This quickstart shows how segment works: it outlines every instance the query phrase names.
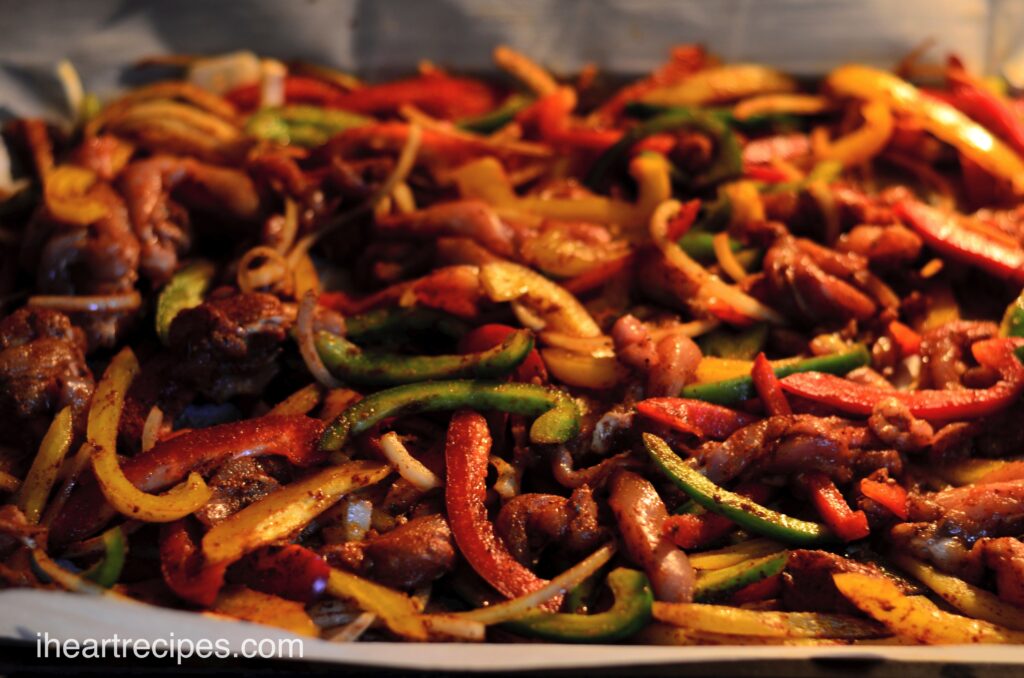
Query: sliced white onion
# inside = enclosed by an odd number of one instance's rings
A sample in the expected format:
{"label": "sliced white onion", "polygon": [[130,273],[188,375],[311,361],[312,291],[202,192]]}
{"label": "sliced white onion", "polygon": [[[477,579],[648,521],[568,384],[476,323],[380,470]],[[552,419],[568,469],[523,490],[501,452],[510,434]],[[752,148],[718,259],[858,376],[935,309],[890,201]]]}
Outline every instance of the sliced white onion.
{"label": "sliced white onion", "polygon": [[145,420],[141,437],[141,450],[145,452],[152,448],[156,443],[163,423],[164,414],[158,406],[152,407]]}
{"label": "sliced white onion", "polygon": [[81,120],[85,95],[83,85],[79,74],[71,62],[67,59],[63,59],[57,64],[56,73],[64,92],[70,118],[73,124]]}
{"label": "sliced white onion", "polygon": [[437,476],[419,461],[413,457],[395,432],[388,432],[379,439],[381,450],[388,462],[395,467],[400,476],[416,488],[424,492],[441,486],[441,481]]}
{"label": "sliced white onion", "polygon": [[314,337],[313,316],[317,303],[317,296],[312,293],[307,293],[300,303],[296,319],[295,336],[300,353],[307,368],[318,383],[329,389],[338,388],[342,386],[341,382],[334,377],[325,366],[316,347]]}
{"label": "sliced white onion", "polygon": [[267,108],[282,107],[285,103],[285,80],[287,73],[287,69],[284,64],[277,60],[271,59],[263,59],[260,63],[261,78],[260,83],[260,108]]}
{"label": "sliced white onion", "polygon": [[493,486],[493,488],[502,500],[507,501],[519,494],[519,483],[515,468],[503,459],[495,455],[490,455],[489,462],[496,469],[498,476]]}
{"label": "sliced white onion", "polygon": [[323,639],[327,641],[339,643],[354,642],[367,630],[368,630],[377,619],[377,615],[368,612],[364,612],[356,617],[354,620],[343,626],[324,633]]}
{"label": "sliced white onion", "polygon": [[189,69],[187,79],[191,83],[217,94],[224,94],[238,87],[259,82],[261,78],[261,67],[259,58],[253,53],[248,51],[239,51],[214,57],[200,59],[193,63]]}
{"label": "sliced white onion", "polygon": [[362,540],[370,529],[373,510],[373,504],[365,499],[349,498],[345,503],[342,520],[343,531],[346,541],[357,541]]}

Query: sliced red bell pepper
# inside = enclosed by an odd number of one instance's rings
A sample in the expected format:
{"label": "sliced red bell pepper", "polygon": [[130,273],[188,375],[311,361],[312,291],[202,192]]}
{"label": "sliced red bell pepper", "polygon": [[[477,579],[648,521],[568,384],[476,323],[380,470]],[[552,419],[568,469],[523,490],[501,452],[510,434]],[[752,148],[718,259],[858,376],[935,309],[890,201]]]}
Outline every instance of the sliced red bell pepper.
{"label": "sliced red bell pepper", "polygon": [[[460,353],[478,353],[497,346],[507,339],[509,335],[519,331],[515,328],[504,324],[491,323],[477,327],[462,337],[457,348]],[[547,383],[548,375],[545,364],[537,350],[532,349],[526,359],[516,368],[513,376],[515,381],[527,383],[533,383],[536,378],[542,383]]]}
{"label": "sliced red bell pepper", "polygon": [[[664,535],[681,548],[690,549],[705,547],[723,538],[738,527],[733,521],[719,514],[708,512],[700,514],[671,515],[664,521],[663,528]],[[766,502],[770,497],[770,490],[766,485],[759,483],[744,483],[736,489],[736,493],[746,497],[759,504]]]}
{"label": "sliced red bell pepper", "polygon": [[754,361],[751,372],[752,381],[766,411],[770,415],[787,415],[792,414],[792,409],[771,364],[767,359],[764,352],[759,352]]}
{"label": "sliced red bell pepper", "polygon": [[693,199],[682,204],[678,212],[669,222],[667,227],[666,236],[669,240],[676,241],[688,232],[696,221],[700,211],[701,203],[700,199]]}
{"label": "sliced red bell pepper", "polygon": [[915,200],[907,199],[898,203],[895,207],[896,214],[923,238],[927,244],[939,252],[950,257],[978,267],[996,276],[1010,280],[1017,284],[1024,284],[1024,248],[1019,244],[1014,245],[1003,239],[993,238],[978,230],[964,226],[955,216],[925,205]]}
{"label": "sliced red bell pepper", "polygon": [[1024,368],[1013,351],[1022,340],[1010,338],[997,338],[976,342],[971,349],[980,364],[996,369],[1001,375],[1000,381],[986,389],[899,391],[860,384],[829,374],[814,372],[793,374],[782,379],[782,387],[788,393],[813,401],[826,404],[842,412],[864,416],[870,415],[876,404],[884,398],[897,398],[916,416],[935,421],[979,418],[998,412],[1016,401],[1024,390]]}
{"label": "sliced red bell pepper", "polygon": [[751,415],[707,402],[693,399],[666,397],[645,399],[635,405],[637,413],[654,422],[665,426],[673,430],[694,435],[700,438],[709,438],[717,440],[724,440],[741,428],[755,422],[756,418]]}
{"label": "sliced red bell pepper", "polygon": [[[509,598],[515,598],[537,590],[548,583],[517,561],[497,537],[485,507],[486,481],[492,440],[484,417],[476,412],[464,410],[454,413],[447,434],[445,451],[446,471],[445,500],[448,519],[455,540],[464,558],[479,575],[498,591]],[[562,601],[560,596],[546,603],[545,609],[556,611]]]}
{"label": "sliced red bell pepper", "polygon": [[650,152],[659,153],[663,155],[668,155],[676,145],[677,141],[676,137],[669,133],[660,133],[644,138],[632,146],[631,153],[635,155],[644,152]]}
{"label": "sliced red bell pepper", "polygon": [[297,544],[266,546],[247,555],[241,560],[233,565],[229,573],[229,578],[256,590],[307,604],[315,601],[325,591],[330,569],[325,560],[312,550]]}
{"label": "sliced red bell pepper", "polygon": [[918,354],[920,350],[921,340],[921,335],[908,326],[898,321],[891,321],[888,327],[889,334],[900,349],[901,356],[905,357]]}
{"label": "sliced red bell pepper", "polygon": [[562,283],[563,288],[576,295],[591,291],[603,285],[616,276],[631,269],[635,262],[636,256],[633,252],[622,257],[601,263]]}
{"label": "sliced red bell pepper", "polygon": [[[353,91],[345,91],[321,80],[303,76],[289,76],[285,78],[284,89],[286,103],[310,104],[370,114],[395,112],[404,105],[412,105],[431,115],[446,119],[454,119],[479,115],[492,110],[498,103],[494,91],[484,83],[473,79],[452,77],[444,74],[434,73],[412,78],[363,87]],[[242,110],[252,110],[260,104],[260,85],[254,84],[238,88],[228,93],[226,98]]]}
{"label": "sliced red bell pepper", "polygon": [[862,494],[880,505],[902,520],[906,520],[909,514],[908,509],[908,495],[906,489],[894,482],[885,482],[868,478],[862,478],[859,486]]}
{"label": "sliced red bell pepper", "polygon": [[1009,103],[976,81],[959,64],[951,64],[946,73],[950,90],[950,103],[1011,145],[1019,153],[1024,154],[1024,125]]}
{"label": "sliced red bell pepper", "polygon": [[[216,465],[230,458],[274,454],[285,456],[296,465],[307,466],[323,460],[326,455],[317,446],[325,423],[306,416],[267,416],[190,431],[163,439],[148,451],[126,460],[121,467],[125,475],[140,490],[152,492],[167,488],[183,479],[194,469],[204,465]],[[72,494],[51,526],[51,541],[58,545],[86,537],[99,530],[113,515],[114,511],[107,503],[94,479],[90,475]]]}
{"label": "sliced red bell pepper", "polygon": [[211,565],[205,564],[198,538],[193,532],[195,526],[191,524],[191,518],[187,517],[161,526],[159,546],[161,574],[169,589],[185,601],[204,607],[211,606],[223,585],[228,562]]}
{"label": "sliced red bell pepper", "polygon": [[621,130],[603,130],[580,127],[571,121],[571,114],[576,102],[574,93],[569,88],[560,88],[542,97],[517,115],[517,121],[527,126],[534,127],[542,140],[561,150],[579,150],[597,152],[603,152],[618,142],[622,135]]}
{"label": "sliced red bell pepper", "polygon": [[870,532],[866,514],[862,511],[853,511],[830,478],[822,472],[804,473],[801,478],[808,490],[813,504],[826,525],[840,538],[847,542],[865,538]]}
{"label": "sliced red bell pepper", "polygon": [[731,602],[736,605],[758,602],[771,599],[777,597],[781,590],[782,584],[782,573],[780,573],[752,583],[738,590],[732,595]]}
{"label": "sliced red bell pepper", "polygon": [[745,162],[744,164],[743,174],[750,179],[767,183],[785,183],[791,181],[793,177],[789,174],[781,169],[772,165],[751,163]]}

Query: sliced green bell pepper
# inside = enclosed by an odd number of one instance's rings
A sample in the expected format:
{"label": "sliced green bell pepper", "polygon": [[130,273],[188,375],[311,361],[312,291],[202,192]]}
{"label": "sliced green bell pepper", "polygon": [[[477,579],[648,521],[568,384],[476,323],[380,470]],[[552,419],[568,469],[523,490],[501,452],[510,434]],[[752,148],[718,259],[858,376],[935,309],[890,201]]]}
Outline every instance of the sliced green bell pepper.
{"label": "sliced green bell pepper", "polygon": [[520,94],[512,94],[499,107],[489,112],[476,117],[461,119],[456,123],[458,127],[464,130],[481,134],[489,134],[496,131],[511,122],[519,112],[523,110],[533,102],[533,98]]}
{"label": "sliced green bell pepper", "polygon": [[1000,327],[1000,335],[1011,337],[1024,337],[1024,291],[1007,308],[1002,319]]}
{"label": "sliced green bell pepper", "polygon": [[624,568],[618,568],[608,573],[607,582],[614,596],[614,604],[607,611],[592,615],[569,613],[537,613],[503,624],[502,627],[519,634],[558,642],[581,643],[604,643],[618,641],[633,635],[648,624],[652,616],[653,596],[647,577],[641,572]]}
{"label": "sliced green bell pepper", "polygon": [[616,168],[624,163],[632,146],[641,140],[652,135],[686,128],[695,129],[708,135],[714,140],[715,156],[710,165],[701,175],[691,178],[691,185],[696,188],[703,188],[740,175],[742,171],[742,150],[739,140],[729,127],[718,117],[699,109],[685,109],[679,108],[642,122],[631,128],[611,147],[595,161],[585,180],[586,186],[596,191],[602,190]]}
{"label": "sliced green bell pepper", "polygon": [[749,532],[772,538],[781,542],[804,546],[814,546],[836,542],[837,538],[824,525],[795,518],[782,514],[754,502],[747,498],[724,489],[705,477],[695,468],[676,455],[662,439],[649,433],[643,433],[643,440],[650,457],[674,484],[707,510],[725,516]]}
{"label": "sliced green bell pepper", "polygon": [[174,318],[179,312],[200,305],[216,271],[213,263],[203,260],[197,260],[177,271],[158,296],[155,317],[156,332],[164,345],[168,345],[170,327]]}
{"label": "sliced green bell pepper", "polygon": [[752,360],[763,348],[768,336],[768,325],[764,323],[758,323],[751,327],[738,330],[722,327],[716,329],[698,339],[698,344],[701,349],[702,355],[733,359]]}
{"label": "sliced green bell pepper", "polygon": [[579,433],[580,413],[572,397],[558,389],[522,383],[504,383],[470,380],[424,382],[399,386],[377,392],[356,403],[341,413],[326,429],[321,439],[320,448],[330,451],[341,449],[351,436],[361,434],[388,417],[425,412],[447,411],[462,408],[493,410],[537,417],[530,428],[530,439],[537,444],[565,443]]}
{"label": "sliced green bell pepper", "polygon": [[[854,369],[870,364],[870,355],[865,346],[858,344],[851,350],[835,354],[810,358],[791,363],[776,366],[773,371],[780,378],[799,372],[823,372],[840,375],[844,375]],[[681,397],[702,400],[722,405],[733,405],[756,396],[752,378],[748,375],[720,381],[687,386],[682,390]]]}
{"label": "sliced green bell pepper", "polygon": [[722,569],[709,571],[698,578],[694,590],[694,601],[704,603],[716,602],[728,600],[735,592],[749,585],[780,573],[785,567],[788,561],[788,553],[784,551],[763,557],[751,559]]}
{"label": "sliced green bell pepper", "polygon": [[370,385],[395,385],[441,379],[472,378],[495,378],[507,375],[524,361],[534,346],[532,334],[527,330],[517,330],[496,346],[484,351],[462,355],[411,356],[375,351],[365,351],[341,336],[322,331],[314,336],[317,350],[326,367],[336,376],[346,382]]}
{"label": "sliced green bell pepper", "polygon": [[315,147],[323,144],[334,135],[351,128],[369,124],[373,119],[344,110],[322,108],[308,105],[287,105],[282,107],[261,109],[252,115],[247,121],[245,126],[246,132],[252,136],[285,144],[291,144],[306,147]]}
{"label": "sliced green bell pepper", "polygon": [[115,527],[104,532],[100,537],[104,546],[104,555],[102,559],[90,568],[82,572],[83,577],[105,588],[111,588],[119,579],[125,562],[127,547],[123,532],[120,527]]}
{"label": "sliced green bell pepper", "polygon": [[440,333],[457,339],[465,334],[468,328],[467,324],[456,317],[432,309],[413,307],[409,308],[384,308],[345,318],[347,336],[357,341],[380,336],[401,336],[410,331],[435,330]]}

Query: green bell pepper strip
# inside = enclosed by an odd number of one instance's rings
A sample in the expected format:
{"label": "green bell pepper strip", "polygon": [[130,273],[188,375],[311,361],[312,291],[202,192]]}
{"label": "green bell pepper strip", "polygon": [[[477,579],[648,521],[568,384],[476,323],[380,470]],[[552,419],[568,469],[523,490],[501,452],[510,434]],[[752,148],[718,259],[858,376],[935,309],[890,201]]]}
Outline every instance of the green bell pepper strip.
{"label": "green bell pepper strip", "polygon": [[285,144],[291,144],[306,147],[313,147],[321,145],[336,134],[351,128],[366,125],[373,119],[344,110],[323,108],[307,105],[287,105],[282,107],[261,109],[248,118],[245,127],[246,132],[252,136]]}
{"label": "green bell pepper strip", "polygon": [[505,383],[471,380],[421,382],[395,387],[374,393],[343,411],[325,430],[320,443],[321,450],[333,451],[341,449],[352,435],[360,435],[388,417],[427,412],[444,411],[465,408],[492,410],[537,417],[530,428],[530,441],[540,444],[554,444],[567,442],[579,433],[581,413],[572,398],[562,390],[523,383]]}
{"label": "green bell pepper strip", "polygon": [[347,336],[357,341],[380,336],[401,336],[410,331],[435,330],[440,333],[453,338],[461,338],[468,330],[468,325],[456,317],[431,309],[412,307],[414,308],[384,308],[345,318]]}
{"label": "green bell pepper strip", "polygon": [[662,439],[649,433],[643,433],[643,440],[650,457],[674,484],[707,510],[725,516],[747,531],[788,543],[803,546],[816,546],[838,542],[836,536],[824,525],[795,518],[782,514],[754,502],[747,498],[724,489],[705,477],[695,468],[676,455]]}
{"label": "green bell pepper strip", "polygon": [[158,297],[155,315],[155,329],[164,346],[169,345],[169,330],[175,316],[181,311],[192,308],[201,304],[204,296],[210,285],[216,269],[212,263],[204,260],[197,260],[179,270],[161,291]]}
{"label": "green bell pepper strip", "polygon": [[[773,371],[780,378],[799,372],[823,372],[840,375],[844,375],[854,369],[870,364],[870,355],[865,346],[859,344],[851,350],[841,353],[804,359],[796,362],[776,366]],[[690,385],[683,389],[680,397],[696,399],[723,405],[733,405],[755,397],[756,393],[751,376],[748,375],[715,382]]]}
{"label": "green bell pepper strip", "polygon": [[655,117],[630,128],[620,139],[595,161],[585,180],[586,186],[596,191],[602,190],[615,168],[623,164],[632,146],[641,140],[652,135],[691,127],[708,135],[715,141],[715,156],[710,165],[701,175],[692,178],[691,182],[695,188],[703,188],[742,174],[742,150],[739,140],[729,127],[720,119],[706,111],[680,108]]}
{"label": "green bell pepper strip", "polygon": [[788,552],[782,552],[741,562],[735,565],[711,571],[698,578],[694,590],[694,601],[702,603],[716,602],[728,600],[735,592],[751,584],[773,576],[782,572],[788,561]]}
{"label": "green bell pepper strip", "polygon": [[591,615],[570,613],[532,613],[528,616],[502,624],[503,628],[519,634],[558,642],[581,643],[602,643],[619,641],[636,633],[649,623],[652,615],[653,595],[647,577],[639,571],[623,568],[618,568],[608,573],[607,582],[614,596],[614,604],[607,611]]}
{"label": "green bell pepper strip", "polygon": [[103,558],[90,568],[82,572],[83,577],[105,588],[109,588],[117,582],[121,574],[125,561],[127,547],[123,532],[120,527],[115,527],[104,532],[100,537],[103,543],[105,551]]}
{"label": "green bell pepper strip", "polygon": [[1010,337],[1024,337],[1024,291],[1007,308],[1004,314],[1000,327],[1000,335]]}
{"label": "green bell pepper strip", "polygon": [[456,126],[464,130],[481,134],[490,134],[500,129],[512,121],[518,113],[525,109],[533,102],[533,98],[520,94],[514,94],[506,99],[499,107],[487,113],[475,117],[462,119],[456,122]]}
{"label": "green bell pepper strip", "polygon": [[498,378],[509,374],[525,360],[535,344],[529,330],[516,330],[498,345],[484,351],[462,355],[410,356],[374,351],[365,351],[341,336],[322,331],[315,334],[316,348],[326,367],[336,376],[346,382],[368,385],[387,386],[442,379],[471,378]]}
{"label": "green bell pepper strip", "polygon": [[707,334],[700,337],[697,342],[701,349],[702,355],[733,359],[752,360],[763,348],[768,336],[768,325],[764,323],[759,323],[739,331],[723,327],[718,328]]}

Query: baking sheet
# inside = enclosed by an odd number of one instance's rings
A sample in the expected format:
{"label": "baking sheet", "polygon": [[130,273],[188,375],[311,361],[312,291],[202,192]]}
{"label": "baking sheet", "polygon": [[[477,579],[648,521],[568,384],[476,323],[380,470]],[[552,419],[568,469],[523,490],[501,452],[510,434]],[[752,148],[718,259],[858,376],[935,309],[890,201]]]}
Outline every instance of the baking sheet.
{"label": "baking sheet", "polygon": [[[672,44],[700,41],[727,59],[765,62],[798,74],[819,74],[847,60],[889,66],[928,37],[937,39],[936,54],[955,51],[973,68],[1012,75],[1024,59],[1024,2],[1017,0],[516,0],[299,0],[180,0],[158,3],[129,0],[0,0],[0,116],[61,112],[61,93],[53,77],[53,65],[68,57],[80,71],[87,91],[108,94],[137,77],[123,67],[141,57],[169,52],[214,53],[246,48],[280,58],[305,58],[351,70],[370,78],[410,70],[421,58],[464,71],[490,70],[490,52],[498,43],[510,44],[564,74],[592,62],[619,74],[642,73],[662,62]],[[961,663],[1024,663],[1020,647],[797,647],[688,647],[680,648],[604,646],[582,648],[540,644],[509,646],[366,644],[342,645],[307,639],[303,659],[418,669],[477,670],[543,669],[762,659],[852,658]],[[236,652],[246,638],[282,638],[288,635],[278,630],[134,604],[46,591],[11,590],[0,593],[0,636],[35,642],[39,632],[58,639],[103,639],[115,635],[147,640],[225,638]]]}

